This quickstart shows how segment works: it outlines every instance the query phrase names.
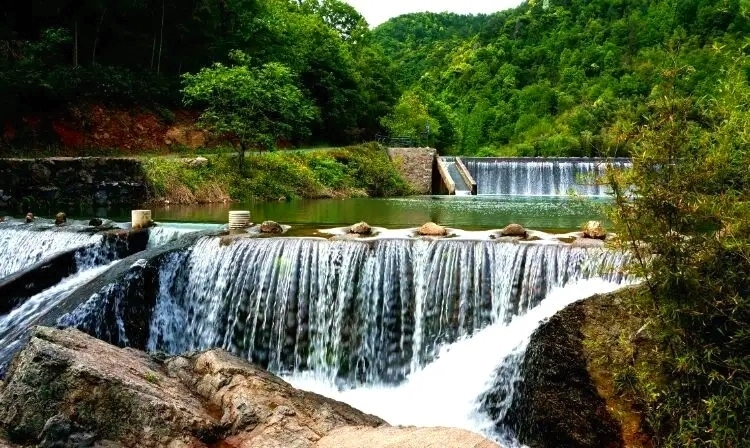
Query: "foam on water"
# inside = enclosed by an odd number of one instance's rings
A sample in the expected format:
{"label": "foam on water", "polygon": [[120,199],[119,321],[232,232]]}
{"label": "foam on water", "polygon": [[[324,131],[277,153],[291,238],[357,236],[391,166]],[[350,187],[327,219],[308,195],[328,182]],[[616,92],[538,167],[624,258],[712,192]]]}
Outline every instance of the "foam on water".
{"label": "foam on water", "polygon": [[[595,294],[610,292],[623,286],[599,279],[589,279],[554,288],[541,303],[524,314],[514,317],[509,323],[497,322],[476,333],[472,336],[441,347],[438,358],[433,362],[410,374],[404,382],[396,387],[380,386],[366,386],[342,390],[326,379],[307,373],[300,373],[284,378],[296,387],[321,394],[347,403],[362,411],[376,415],[395,425],[442,426],[457,427],[477,432],[497,440],[504,439],[505,446],[510,446],[504,435],[493,433],[493,423],[478,408],[478,398],[489,388],[494,372],[498,366],[509,358],[516,363],[522,362],[524,356],[517,356],[524,351],[534,330],[544,321],[569,304]],[[513,385],[518,378],[506,378],[507,383]],[[516,369],[516,375],[520,375],[520,369]]]}

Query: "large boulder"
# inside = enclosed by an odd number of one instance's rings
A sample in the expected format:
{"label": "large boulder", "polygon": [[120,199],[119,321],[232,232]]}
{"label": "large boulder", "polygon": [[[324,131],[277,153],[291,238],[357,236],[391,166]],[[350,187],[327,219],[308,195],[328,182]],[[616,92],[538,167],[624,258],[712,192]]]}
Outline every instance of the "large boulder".
{"label": "large boulder", "polygon": [[5,434],[10,443],[35,444],[45,441],[45,446],[69,446],[76,441],[111,441],[126,447],[193,447],[226,446],[259,447],[264,446],[311,447],[323,436],[335,428],[348,425],[377,426],[384,424],[383,420],[363,413],[345,404],[311,393],[300,391],[264,370],[219,350],[168,359],[162,362],[150,358],[144,353],[112,346],[74,330],[61,330],[39,327],[33,333],[27,346],[14,360],[0,391],[0,434]]}
{"label": "large boulder", "polygon": [[527,238],[528,234],[527,230],[519,224],[509,224],[504,228],[500,231],[500,235],[504,237],[518,237]]}
{"label": "large boulder", "polygon": [[371,227],[368,223],[364,222],[360,222],[351,226],[347,229],[347,233],[351,234],[367,236],[365,235],[371,235],[373,231]]}
{"label": "large boulder", "polygon": [[[495,423],[497,431],[513,433],[523,445],[533,448],[552,448],[567,447],[590,448],[620,448],[624,446],[619,423],[609,411],[606,402],[599,394],[596,386],[587,369],[587,357],[583,347],[584,337],[581,331],[585,318],[582,302],[577,302],[555,315],[533,333],[521,365],[522,378],[516,381],[514,393],[508,397],[507,379],[515,376],[505,364],[497,368],[493,386],[480,399],[482,409]],[[506,412],[507,400],[511,405]]]}
{"label": "large boulder", "polygon": [[607,233],[600,221],[588,221],[583,227],[582,232],[584,238],[596,239],[605,240]]}
{"label": "large boulder", "polygon": [[449,233],[446,228],[432,222],[428,222],[423,225],[417,230],[417,234],[423,236],[445,236]]}
{"label": "large boulder", "polygon": [[365,427],[344,427],[333,431],[321,439],[314,447],[319,448],[330,448],[351,447],[374,448],[446,448],[451,447],[474,448],[500,448],[498,445],[477,434],[462,429],[436,427],[432,428],[404,427],[394,427],[382,426],[377,428]]}
{"label": "large boulder", "polygon": [[244,448],[276,447],[293,448],[331,447],[384,447],[388,446],[457,448],[462,447],[497,447],[481,437],[461,430],[440,429],[394,428],[374,433],[367,429],[387,425],[381,418],[363,413],[345,404],[316,394],[295,389],[281,379],[222,350],[213,350],[168,358],[148,355],[134,350],[115,347],[76,330],[36,327],[27,346],[14,360],[4,382],[0,382],[0,436],[18,445],[61,446],[161,447],[178,448],[239,447]]}

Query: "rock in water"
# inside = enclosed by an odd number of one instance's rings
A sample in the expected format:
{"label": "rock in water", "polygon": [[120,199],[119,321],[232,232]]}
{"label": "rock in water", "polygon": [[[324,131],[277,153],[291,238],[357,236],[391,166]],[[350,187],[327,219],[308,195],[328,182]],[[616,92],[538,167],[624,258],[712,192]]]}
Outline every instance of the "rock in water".
{"label": "rock in water", "polygon": [[393,428],[377,417],[363,413],[343,403],[312,393],[298,390],[271,373],[218,349],[168,358],[156,358],[135,350],[118,348],[73,329],[57,329],[38,327],[32,332],[28,345],[17,355],[0,387],[0,434],[10,443],[51,447],[83,446],[205,448],[217,446],[250,448],[273,447],[296,448],[332,447],[343,448],[385,447],[498,448],[495,444],[467,431],[443,428]]}
{"label": "rock in water", "polygon": [[260,227],[260,232],[268,234],[280,234],[284,231],[281,225],[274,221],[264,221]]}
{"label": "rock in water", "polygon": [[349,227],[347,231],[349,234],[364,235],[372,235],[372,230],[371,226],[367,223],[363,221],[353,225]]}
{"label": "rock in water", "polygon": [[519,224],[510,224],[504,228],[500,232],[501,236],[514,237],[518,237],[527,238],[528,234],[527,230]]}
{"label": "rock in water", "polygon": [[522,378],[515,386],[515,394],[511,396],[510,406],[507,412],[501,412],[509,398],[503,379],[509,377],[504,365],[497,369],[493,386],[480,399],[481,407],[495,423],[497,431],[504,432],[510,430],[523,445],[536,448],[576,447],[581,448],[623,448],[620,423],[609,413],[605,400],[600,396],[588,371],[583,344],[584,337],[580,329],[585,317],[581,301],[556,314],[533,333],[522,362]]}
{"label": "rock in water", "polygon": [[102,219],[96,218],[92,218],[89,222],[89,226],[100,227],[103,223]]}
{"label": "rock in water", "polygon": [[66,215],[64,212],[58,212],[55,217],[55,225],[59,226],[60,225],[64,224],[67,220]]}
{"label": "rock in water", "polygon": [[446,228],[442,226],[436,224],[432,222],[428,222],[423,225],[417,230],[417,234],[423,236],[446,236],[448,232]]}
{"label": "rock in water", "polygon": [[583,228],[583,237],[586,238],[605,240],[607,232],[599,221],[588,221]]}

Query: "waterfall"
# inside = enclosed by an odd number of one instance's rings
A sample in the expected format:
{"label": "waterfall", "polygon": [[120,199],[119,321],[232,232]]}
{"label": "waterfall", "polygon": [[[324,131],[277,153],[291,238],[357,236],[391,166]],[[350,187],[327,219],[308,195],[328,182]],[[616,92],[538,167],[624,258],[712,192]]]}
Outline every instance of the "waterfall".
{"label": "waterfall", "polygon": [[525,314],[513,317],[509,322],[497,322],[472,335],[441,347],[435,361],[409,374],[404,382],[396,386],[377,384],[344,389],[307,373],[297,373],[284,378],[296,387],[314,392],[345,402],[365,412],[380,416],[393,425],[442,426],[457,427],[480,433],[501,443],[505,447],[512,448],[520,446],[510,433],[498,434],[494,423],[481,407],[481,398],[496,381],[493,375],[501,365],[503,401],[497,406],[509,406],[516,386],[522,378],[521,366],[530,337],[540,324],[571,303],[596,294],[610,292],[619,288],[619,284],[598,279],[576,281],[551,290],[546,299]]}
{"label": "waterfall", "polygon": [[4,315],[0,315],[0,372],[5,370],[5,364],[24,341],[23,335],[38,319],[60,303],[78,288],[107,270],[112,265],[106,265],[83,271],[76,275],[68,277],[58,284],[26,300],[23,304]]}
{"label": "waterfall", "polygon": [[87,249],[77,254],[77,261],[83,266],[90,267],[99,263],[99,258],[104,255],[96,248],[101,247],[103,240],[102,235],[72,231],[57,227],[30,225],[3,225],[0,232],[0,279],[58,253],[79,247]]}
{"label": "waterfall", "polygon": [[624,256],[604,250],[576,248],[564,245],[524,244],[460,240],[427,241],[423,240],[331,241],[299,238],[243,239],[224,246],[219,238],[203,237],[188,251],[173,253],[162,259],[158,274],[156,302],[150,324],[148,350],[175,353],[219,346],[277,372],[311,371],[324,378],[360,382],[397,381],[431,361],[440,345],[453,342],[495,322],[505,323],[537,305],[554,288],[580,279],[603,278],[616,282],[624,281]]}
{"label": "waterfall", "polygon": [[502,159],[480,158],[462,158],[464,164],[477,182],[478,194],[489,195],[536,196],[564,196],[572,193],[583,196],[596,197],[607,196],[608,187],[595,182],[596,178],[601,177],[610,165],[616,169],[624,169],[630,166],[629,160],[625,159],[606,160],[602,159]]}
{"label": "waterfall", "polygon": [[[217,237],[202,237],[190,248],[166,252],[153,259],[139,259],[121,276],[57,322],[61,325],[77,327],[111,342],[171,354],[220,347],[285,376],[293,385],[345,401],[364,411],[374,413],[394,424],[456,426],[486,434],[510,447],[516,444],[511,434],[499,434],[483,406],[482,397],[491,389],[498,397],[492,406],[508,407],[523,376],[521,368],[529,338],[539,323],[576,300],[616,289],[635,280],[626,274],[627,255],[598,248],[580,248],[562,244],[522,243],[458,239],[429,240],[389,239],[362,241],[295,238],[237,239],[229,242]],[[495,416],[504,411],[493,408]]]}
{"label": "waterfall", "polygon": [[180,237],[189,233],[205,230],[213,229],[218,230],[224,226],[215,224],[198,224],[176,223],[168,223],[166,224],[159,224],[153,227],[149,228],[149,239],[147,249],[155,248],[176,240]]}

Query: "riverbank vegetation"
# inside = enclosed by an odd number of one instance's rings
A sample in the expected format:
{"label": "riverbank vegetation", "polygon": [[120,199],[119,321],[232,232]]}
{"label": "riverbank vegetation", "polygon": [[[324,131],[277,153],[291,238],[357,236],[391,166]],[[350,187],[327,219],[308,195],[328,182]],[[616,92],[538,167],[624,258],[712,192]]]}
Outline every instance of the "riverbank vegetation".
{"label": "riverbank vegetation", "polygon": [[[718,67],[722,77],[715,79],[716,95],[700,97],[686,96],[679,85],[690,84],[703,73],[675,58],[660,69],[658,82],[645,104],[645,123],[622,135],[634,148],[632,170],[608,175],[615,194],[612,217],[625,241],[624,246],[634,254],[633,271],[646,281],[639,302],[650,310],[645,328],[658,342],[658,362],[647,367],[635,365],[618,371],[616,380],[623,392],[635,397],[641,406],[656,446],[681,447],[715,446],[724,447],[746,446],[750,438],[750,428],[742,423],[750,419],[750,277],[750,174],[747,169],[750,163],[750,88],[746,82],[750,61],[745,53],[716,49],[727,63]],[[648,378],[655,373],[664,380],[656,382]]]}
{"label": "riverbank vegetation", "polygon": [[173,158],[150,158],[143,163],[154,202],[181,204],[258,200],[281,200],[302,198],[386,197],[407,195],[411,191],[400,176],[383,148],[374,144],[337,149],[302,152],[279,152],[246,154],[242,169],[238,169],[237,154],[220,154],[208,156],[205,161],[193,159]]}

